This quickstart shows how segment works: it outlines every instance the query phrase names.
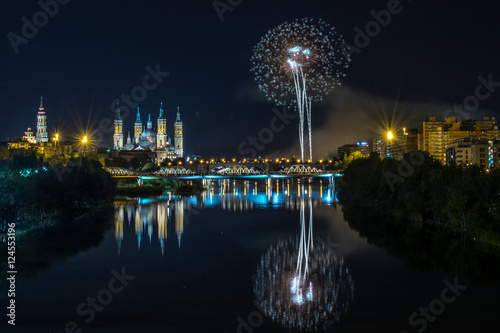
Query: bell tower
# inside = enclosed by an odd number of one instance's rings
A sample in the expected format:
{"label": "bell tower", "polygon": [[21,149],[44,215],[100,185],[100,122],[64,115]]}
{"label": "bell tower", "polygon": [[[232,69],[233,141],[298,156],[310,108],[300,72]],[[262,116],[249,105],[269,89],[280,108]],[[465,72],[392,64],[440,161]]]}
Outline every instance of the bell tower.
{"label": "bell tower", "polygon": [[142,131],[142,123],[140,117],[140,111],[138,106],[137,110],[137,114],[136,119],[134,126],[134,140],[135,144],[138,144],[141,139]]}
{"label": "bell tower", "polygon": [[176,154],[179,158],[183,158],[183,124],[180,118],[180,110],[178,106],[176,122],[174,124],[174,150]]}
{"label": "bell tower", "polygon": [[124,141],[123,134],[123,121],[121,117],[120,112],[119,104],[117,104],[116,111],[116,113],[114,121],[114,136],[113,134],[114,148],[115,150],[119,150],[123,149],[123,139]]}
{"label": "bell tower", "polygon": [[167,133],[166,132],[166,124],[167,122],[165,117],[164,114],[162,106],[162,101],[161,103],[159,116],[157,120],[157,149],[164,149],[166,146]]}
{"label": "bell tower", "polygon": [[37,116],[37,126],[36,139],[36,143],[44,143],[48,142],[48,137],[47,128],[46,117],[43,104],[43,97],[41,97],[39,109]]}

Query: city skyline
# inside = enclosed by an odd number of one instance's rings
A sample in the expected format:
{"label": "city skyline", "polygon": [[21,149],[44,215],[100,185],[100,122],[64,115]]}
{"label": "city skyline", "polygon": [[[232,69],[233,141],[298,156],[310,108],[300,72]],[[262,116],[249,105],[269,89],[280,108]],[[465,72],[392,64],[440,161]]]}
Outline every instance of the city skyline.
{"label": "city skyline", "polygon": [[497,332],[499,326],[495,316],[500,292],[500,88],[498,4],[492,0],[467,1],[365,0],[238,0],[144,1],[8,0],[0,14],[0,116],[0,265],[4,278],[0,282],[6,331],[32,332],[290,332]]}
{"label": "city skyline", "polygon": [[[213,154],[220,150],[236,151],[239,143],[258,132],[272,117],[273,103],[266,102],[250,72],[251,50],[265,31],[288,18],[319,17],[334,25],[353,49],[351,66],[343,83],[343,89],[336,89],[314,110],[313,127],[322,140],[314,140],[319,155],[327,151],[321,141],[328,141],[334,148],[363,138],[368,130],[375,133],[394,117],[422,121],[427,116],[443,117],[448,110],[460,115],[459,109],[452,106],[475,101],[467,98],[474,95],[477,85],[485,81],[493,82],[488,98],[482,99],[472,115],[477,119],[485,112],[498,117],[499,94],[494,92],[500,74],[494,72],[499,47],[493,42],[499,22],[494,17],[491,3],[484,1],[469,8],[468,2],[458,1],[451,9],[445,4],[424,4],[402,2],[385,26],[379,25],[380,31],[372,37],[363,32],[370,22],[376,22],[374,14],[387,10],[388,1],[360,1],[356,7],[343,2],[327,5],[321,2],[305,5],[299,1],[265,4],[266,12],[261,12],[265,2],[242,3],[220,15],[209,1],[192,5],[178,3],[175,8],[153,2],[117,8],[111,4],[70,2],[59,6],[58,12],[26,43],[19,44],[16,54],[8,37],[0,46],[5,59],[0,68],[2,75],[0,96],[3,100],[1,111],[5,119],[0,128],[2,138],[22,135],[26,126],[21,121],[29,117],[39,95],[46,95],[46,108],[52,112],[51,117],[70,127],[89,123],[98,128],[101,120],[114,118],[112,106],[117,100],[123,103],[121,94],[130,96],[136,87],[149,87],[146,98],[138,103],[143,110],[156,110],[158,101],[163,100],[166,111],[181,105],[185,124],[191,129],[186,134],[186,153]],[[22,36],[23,16],[30,20],[42,8],[34,2],[30,5],[12,3],[4,17],[4,35],[11,33]],[[291,122],[261,153],[297,151],[296,122]],[[432,14],[446,10],[454,20]],[[361,119],[360,126],[345,128],[354,119]],[[462,25],[463,20],[471,23],[466,30]],[[193,147],[197,135],[204,138]],[[243,29],[248,33],[245,37],[238,34]],[[472,47],[477,52],[464,52]],[[77,64],[83,61],[85,70]]]}

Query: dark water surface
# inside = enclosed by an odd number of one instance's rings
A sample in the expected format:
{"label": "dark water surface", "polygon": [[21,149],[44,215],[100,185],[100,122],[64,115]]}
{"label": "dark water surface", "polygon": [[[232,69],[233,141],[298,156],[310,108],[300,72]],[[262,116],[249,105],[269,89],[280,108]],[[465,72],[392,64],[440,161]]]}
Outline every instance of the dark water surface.
{"label": "dark water surface", "polygon": [[[417,269],[392,251],[370,244],[348,225],[327,181],[301,179],[271,180],[216,180],[202,196],[186,198],[173,197],[116,201],[116,216],[107,218],[110,227],[91,236],[88,231],[61,235],[23,255],[43,258],[51,253],[71,253],[47,258],[45,266],[29,260],[17,270],[29,272],[31,276],[18,276],[16,298],[17,310],[16,327],[7,326],[5,317],[0,327],[0,332],[80,332],[150,332],[305,332],[309,331],[354,332],[497,332],[500,304],[500,281],[483,284],[445,270],[426,270],[424,266]],[[498,261],[481,262],[483,272],[498,269]],[[72,245],[87,242],[79,251],[70,250]],[[464,286],[453,292],[447,284]],[[439,257],[443,253],[424,254]]]}

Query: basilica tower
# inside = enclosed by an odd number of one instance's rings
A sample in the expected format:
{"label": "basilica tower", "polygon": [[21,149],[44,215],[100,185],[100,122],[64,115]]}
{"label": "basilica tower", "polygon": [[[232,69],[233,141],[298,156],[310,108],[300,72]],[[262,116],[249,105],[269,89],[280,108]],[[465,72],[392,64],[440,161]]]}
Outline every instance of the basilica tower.
{"label": "basilica tower", "polygon": [[135,144],[138,144],[141,139],[142,131],[142,123],[140,117],[140,111],[138,106],[137,110],[137,114],[136,121],[134,125],[134,140]]}
{"label": "basilica tower", "polygon": [[47,128],[46,117],[43,105],[43,97],[41,97],[40,105],[39,110],[37,116],[37,126],[36,139],[36,143],[44,143],[48,142],[48,137]]}
{"label": "basilica tower", "polygon": [[183,126],[182,122],[180,118],[180,111],[178,106],[176,122],[174,124],[174,150],[176,154],[179,158],[183,158]]}
{"label": "basilica tower", "polygon": [[166,128],[167,122],[165,117],[164,114],[162,106],[162,101],[161,103],[159,116],[157,122],[157,149],[164,149],[166,146],[167,137]]}
{"label": "basilica tower", "polygon": [[113,134],[114,148],[115,150],[119,150],[123,148],[123,121],[120,114],[119,104],[118,104],[116,109],[116,113],[114,121],[114,136]]}

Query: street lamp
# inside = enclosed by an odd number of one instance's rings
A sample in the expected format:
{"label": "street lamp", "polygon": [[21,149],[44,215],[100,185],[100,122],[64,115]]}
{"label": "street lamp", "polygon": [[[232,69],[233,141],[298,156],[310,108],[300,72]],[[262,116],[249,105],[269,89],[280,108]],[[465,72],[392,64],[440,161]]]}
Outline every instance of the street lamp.
{"label": "street lamp", "polygon": [[82,140],[82,144],[84,145],[84,152],[83,156],[86,157],[87,147],[87,143],[88,141],[87,136],[84,136]]}
{"label": "street lamp", "polygon": [[55,149],[57,155],[57,141],[59,141],[59,136],[56,132],[54,139],[53,137],[53,140],[55,144]]}

